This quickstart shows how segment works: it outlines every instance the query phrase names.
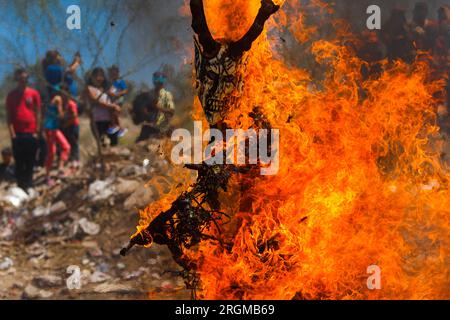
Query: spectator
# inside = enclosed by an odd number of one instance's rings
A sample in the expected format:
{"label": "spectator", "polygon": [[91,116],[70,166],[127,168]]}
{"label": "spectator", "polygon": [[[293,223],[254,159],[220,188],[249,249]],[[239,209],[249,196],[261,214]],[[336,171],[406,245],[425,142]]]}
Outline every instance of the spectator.
{"label": "spectator", "polygon": [[54,93],[53,88],[61,84],[63,80],[64,71],[62,65],[63,61],[61,56],[57,50],[52,50],[47,52],[45,57],[42,63],[42,66],[48,90],[48,93],[51,97]]}
{"label": "spectator", "polygon": [[57,50],[51,50],[46,53],[46,56],[42,64],[44,72],[44,76],[47,82],[49,96],[51,97],[57,92],[55,92],[64,82],[68,87],[69,91],[72,97],[76,97],[78,93],[76,82],[74,79],[74,75],[76,71],[81,64],[81,56],[78,51],[75,55],[73,61],[69,67],[65,71],[63,66],[64,62],[63,58]]}
{"label": "spectator", "polygon": [[450,65],[450,8],[447,6],[441,6],[438,11],[438,29],[436,38],[434,44],[433,51],[435,59],[439,69],[444,70],[449,70],[447,69]]}
{"label": "spectator", "polygon": [[120,106],[111,102],[108,92],[110,88],[108,84],[104,70],[101,68],[95,68],[91,73],[89,78],[86,92],[91,111],[95,127],[94,135],[98,134],[97,138],[101,141],[107,136],[110,140],[110,144],[114,146],[118,144],[118,138],[117,133],[113,134],[108,134],[108,130],[113,124],[113,112],[120,112]]}
{"label": "spectator", "polygon": [[43,135],[41,131],[38,135],[37,146],[37,150],[35,162],[35,170],[39,172],[39,168],[41,168],[45,167],[45,163],[47,154],[47,145],[46,140],[44,135]]}
{"label": "spectator", "polygon": [[387,54],[390,61],[399,60],[403,60],[404,62],[411,63],[414,61],[416,54],[413,41],[408,24],[407,23],[404,8],[397,7],[392,10],[391,15],[383,29],[382,35],[383,41],[387,49]]}
{"label": "spectator", "polygon": [[361,70],[364,79],[367,79],[371,77],[378,77],[382,72],[382,61],[385,57],[383,51],[382,44],[379,38],[377,33],[373,31],[367,31],[363,32],[361,42],[362,44],[357,50],[358,57],[368,63],[362,65]]}
{"label": "spectator", "polygon": [[37,146],[37,137],[40,130],[40,120],[41,98],[39,92],[29,87],[28,86],[28,73],[23,69],[19,69],[15,71],[14,77],[17,82],[17,87],[9,93],[6,100],[7,118],[8,127],[13,147],[13,152],[16,168],[16,178],[19,187],[26,191],[33,186],[33,172]]}
{"label": "spectator", "polygon": [[74,100],[70,99],[70,94],[67,93],[68,88],[67,85],[63,85],[62,90],[62,95],[61,95],[63,102],[64,117],[61,128],[64,135],[71,147],[70,152],[69,160],[73,169],[78,169],[80,165],[79,144],[79,134],[80,130],[79,125],[78,110],[77,105]]}
{"label": "spectator", "polygon": [[157,116],[156,124],[164,134],[169,130],[169,122],[172,117],[174,113],[175,108],[172,95],[169,91],[165,89],[165,85],[167,81],[166,76],[161,72],[156,72],[153,76],[154,91],[156,98],[156,108],[158,111],[158,118]]}
{"label": "spectator", "polygon": [[81,54],[78,52],[76,52],[73,59],[72,63],[69,66],[65,71],[64,78],[64,82],[67,86],[72,98],[76,98],[78,95],[78,90],[77,83],[75,79],[75,75],[77,70],[80,66],[82,63]]}
{"label": "spectator", "polygon": [[139,137],[136,142],[146,140],[150,137],[158,135],[159,131],[155,127],[156,118],[158,114],[154,107],[155,103],[154,100],[154,96],[152,92],[144,91],[137,95],[132,104],[132,109],[130,112],[132,120],[135,125],[142,125],[141,132]]}
{"label": "spectator", "polygon": [[447,80],[446,93],[446,105],[442,105],[440,108],[440,124],[442,131],[450,135],[450,59],[450,6],[441,6],[438,11],[438,32],[433,50],[433,54],[436,67],[438,71],[438,76]]}
{"label": "spectator", "polygon": [[148,99],[148,103],[144,109],[143,107],[144,112],[140,111],[142,115],[141,117],[147,117],[151,118],[154,114],[154,122],[149,122],[145,119],[140,122],[144,122],[139,136],[135,142],[145,141],[153,136],[167,134],[170,130],[169,122],[174,113],[175,108],[172,94],[164,88],[167,81],[166,76],[161,72],[156,72],[153,76],[153,80],[154,88]]}
{"label": "spectator", "polygon": [[434,39],[436,36],[436,23],[428,19],[429,10],[428,5],[424,2],[418,2],[415,6],[413,12],[413,19],[409,27],[411,31],[413,40],[416,48],[420,50],[431,50],[433,46]]}
{"label": "spectator", "polygon": [[[125,81],[120,78],[120,69],[116,66],[112,66],[108,71],[109,78],[112,83],[112,85],[108,93],[114,103],[118,104],[122,108],[124,102],[124,98],[128,93],[128,89]],[[120,120],[119,118],[120,114],[116,112],[113,112],[112,117],[112,126],[108,130],[108,134],[114,134],[116,133],[119,138],[124,136],[128,130],[120,126]]]}
{"label": "spectator", "polygon": [[46,110],[44,124],[43,126],[45,130],[47,146],[46,169],[46,180],[48,185],[53,185],[54,181],[50,177],[51,170],[53,165],[53,161],[57,150],[57,144],[60,148],[60,153],[58,165],[58,176],[64,176],[64,166],[69,157],[71,148],[70,145],[60,129],[61,122],[64,118],[64,94],[60,92],[53,95],[49,105]]}
{"label": "spectator", "polygon": [[2,157],[2,162],[0,165],[0,182],[4,181],[9,182],[14,181],[15,179],[15,168],[13,164],[12,165],[12,160],[13,156],[11,148],[4,148],[1,153]]}

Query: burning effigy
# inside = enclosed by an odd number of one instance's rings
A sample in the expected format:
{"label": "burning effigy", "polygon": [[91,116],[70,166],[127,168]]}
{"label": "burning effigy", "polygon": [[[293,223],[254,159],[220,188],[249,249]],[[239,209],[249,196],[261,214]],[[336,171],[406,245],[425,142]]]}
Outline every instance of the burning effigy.
{"label": "burning effigy", "polygon": [[[141,212],[142,222],[123,255],[134,245],[150,246],[154,243],[168,246],[176,262],[183,268],[182,275],[197,298],[208,299],[419,299],[448,298],[449,230],[450,197],[448,168],[440,159],[438,151],[431,146],[432,137],[438,132],[436,107],[443,98],[444,81],[431,76],[432,71],[426,59],[417,59],[411,63],[400,61],[383,61],[377,73],[369,76],[360,71],[371,66],[346,45],[353,37],[343,30],[334,40],[317,40],[312,43],[311,51],[316,63],[326,69],[323,79],[314,79],[308,71],[287,65],[277,56],[268,30],[291,28],[298,42],[315,30],[305,28],[302,35],[302,17],[288,8],[302,8],[297,0],[230,1],[226,6],[215,0],[191,0],[189,4],[194,32],[196,101],[197,117],[213,128],[224,131],[230,128],[262,130],[276,128],[280,133],[278,174],[266,176],[258,174],[261,163],[245,166],[212,163],[187,164],[185,170],[197,170],[197,181],[179,194],[179,188]],[[367,271],[375,267],[382,272],[381,290],[370,290]],[[222,141],[213,153],[226,152],[228,143]],[[223,25],[231,16],[236,19],[233,24]],[[219,7],[227,12],[220,15]]]}

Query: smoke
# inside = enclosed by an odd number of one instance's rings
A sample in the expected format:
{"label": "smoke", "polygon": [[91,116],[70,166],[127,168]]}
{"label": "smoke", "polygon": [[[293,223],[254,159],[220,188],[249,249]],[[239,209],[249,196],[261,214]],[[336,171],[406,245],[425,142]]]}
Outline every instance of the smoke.
{"label": "smoke", "polygon": [[187,52],[189,45],[192,41],[192,33],[190,27],[190,17],[181,15],[181,10],[184,4],[183,0],[148,1],[144,0],[134,0],[132,1],[124,1],[125,11],[131,21],[127,35],[127,43],[131,54],[136,55],[148,55],[153,58],[152,65],[156,67],[158,63],[162,64],[167,63],[180,63],[188,52]]}
{"label": "smoke", "polygon": [[416,3],[419,2],[425,2],[429,8],[429,19],[437,19],[437,11],[441,5],[449,4],[448,0],[394,0],[337,0],[333,1],[328,0],[324,1],[328,3],[334,2],[336,17],[345,19],[351,22],[355,28],[365,28],[367,16],[366,12],[366,8],[371,5],[377,5],[381,8],[382,14],[382,20],[385,21],[389,18],[391,10],[395,7],[400,7],[406,10],[408,20],[410,21],[412,17],[412,12]]}
{"label": "smoke", "polygon": [[[126,34],[127,40],[127,45],[130,55],[142,56],[144,55],[152,57],[148,64],[155,70],[166,63],[178,66],[192,57],[192,31],[190,25],[191,20],[186,0],[172,0],[158,1],[132,0],[123,2],[124,11],[131,23]],[[366,10],[369,5],[379,5],[382,11],[382,20],[386,21],[389,17],[392,9],[399,6],[406,10],[408,20],[412,19],[412,11],[417,0],[321,0],[334,8],[334,13],[329,17],[321,15],[307,17],[308,25],[324,26],[324,19],[333,18],[344,19],[350,23],[355,33],[365,32],[367,17]],[[426,0],[429,7],[429,19],[436,19],[438,7],[448,3],[448,0]],[[304,8],[299,8],[299,12],[308,15],[308,11],[317,0],[302,0],[298,2]],[[217,1],[204,0],[205,7],[214,5],[219,8],[224,5],[225,1],[219,5]],[[319,37],[326,37],[328,32],[333,32],[328,28],[321,28]],[[219,30],[211,30],[217,34],[222,35]],[[249,4],[242,9],[249,11]],[[144,68],[141,72],[149,72],[148,68]],[[226,22],[229,17],[223,17]],[[258,5],[258,0],[253,2]],[[224,30],[228,29],[224,25]]]}
{"label": "smoke", "polygon": [[[181,0],[149,1],[143,0],[132,0],[123,2],[125,12],[134,20],[127,35],[129,38],[133,51],[150,51],[156,54],[166,54],[170,56],[175,54],[185,53],[186,45],[191,42],[190,16],[185,14],[187,1]],[[399,6],[406,10],[408,19],[411,19],[412,11],[417,0],[321,0],[331,5],[335,9],[334,17],[347,19],[356,28],[364,28],[366,23],[367,16],[366,11],[367,7],[371,5],[378,5],[382,10],[382,17],[383,21],[387,20],[392,9]],[[429,8],[429,19],[437,19],[437,11],[440,6],[448,4],[448,0],[425,0]],[[219,4],[214,4],[218,2],[204,0],[205,7],[211,6],[219,8],[228,2],[226,0]],[[305,8],[314,1],[310,0],[301,0],[300,2]],[[248,11],[250,6],[245,6],[243,10]],[[224,21],[229,21],[229,17],[223,17]],[[234,17],[238,20],[238,15]],[[227,25],[223,27],[227,30]]]}

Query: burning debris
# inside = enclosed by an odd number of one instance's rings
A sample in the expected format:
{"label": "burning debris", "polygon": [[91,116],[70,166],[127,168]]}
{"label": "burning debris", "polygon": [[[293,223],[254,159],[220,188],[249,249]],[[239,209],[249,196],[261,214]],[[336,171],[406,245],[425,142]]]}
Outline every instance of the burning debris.
{"label": "burning debris", "polygon": [[[147,228],[138,232],[131,240],[129,245],[121,251],[122,256],[135,245],[147,246],[155,243],[168,246],[171,251],[176,262],[186,271],[185,278],[192,277],[187,282],[189,287],[195,290],[198,281],[195,275],[195,264],[184,255],[185,249],[189,249],[197,245],[203,240],[214,240],[231,251],[232,243],[225,244],[221,238],[206,234],[203,230],[209,230],[213,224],[220,233],[221,225],[231,219],[226,213],[218,211],[220,207],[218,196],[219,188],[226,192],[230,176],[234,173],[249,171],[228,165],[209,165],[204,163],[200,165],[186,165],[187,168],[198,171],[198,179],[189,192],[183,192],[172,204],[171,208],[157,216]],[[191,0],[190,5],[193,19],[192,27],[197,36],[195,40],[195,60],[197,79],[197,90],[206,118],[211,126],[223,129],[227,127],[225,121],[230,108],[239,108],[239,97],[244,85],[242,78],[245,71],[245,53],[251,49],[252,44],[262,32],[265,23],[280,7],[269,0],[263,0],[254,22],[247,33],[238,41],[220,43],[213,38],[207,24],[202,0]],[[269,127],[259,109],[255,107],[250,116],[255,119],[255,123],[261,122],[265,127]],[[188,271],[194,271],[193,277]]]}
{"label": "burning debris", "polygon": [[239,107],[240,100],[239,98],[244,85],[243,80],[243,74],[246,70],[245,66],[247,58],[245,55],[251,48],[253,42],[259,37],[263,30],[265,22],[280,8],[270,0],[263,0],[255,20],[248,31],[240,40],[222,43],[214,40],[208,27],[204,10],[203,0],[192,0],[190,4],[192,15],[192,27],[197,36],[194,40],[195,46],[195,61],[197,80],[196,84],[199,97],[206,117],[210,125],[220,128],[223,126],[229,109]]}
{"label": "burning debris", "polygon": [[195,272],[196,268],[195,263],[183,255],[184,251],[197,245],[203,240],[215,241],[225,248],[231,249],[232,243],[225,244],[223,239],[204,233],[214,225],[220,233],[221,225],[228,222],[231,218],[225,213],[220,211],[219,188],[226,192],[231,174],[246,171],[229,165],[208,165],[204,163],[200,165],[185,165],[189,169],[196,170],[198,175],[197,181],[188,192],[183,192],[172,204],[170,209],[160,214],[152,221],[148,227],[133,236],[128,246],[119,253],[124,256],[134,245],[149,246],[154,243],[161,245],[167,245],[172,254],[174,259],[184,270],[178,274],[184,278],[189,289],[196,290],[199,281]]}
{"label": "burning debris", "polygon": [[[281,7],[270,0],[263,0],[248,31],[237,41],[216,40],[211,30],[218,28],[218,12],[208,12],[202,0],[191,0],[190,5],[195,35],[195,62],[198,98],[194,107],[201,109],[212,129],[278,127],[282,133],[280,168],[278,176],[260,177],[250,168],[246,171],[225,165],[187,166],[199,172],[197,181],[189,190],[142,211],[143,221],[127,247],[120,252],[124,255],[135,245],[163,244],[168,246],[175,260],[182,268],[187,287],[198,291],[200,299],[329,299],[424,298],[447,297],[448,242],[449,174],[436,151],[430,148],[430,136],[436,133],[436,105],[441,102],[443,83],[430,77],[430,66],[419,60],[410,64],[399,60],[382,62],[374,75],[368,77],[360,72],[365,64],[347,44],[353,35],[339,34],[337,41],[318,40],[311,43],[311,51],[316,63],[327,69],[321,81],[312,78],[306,71],[289,67],[275,58],[263,25]],[[383,270],[384,290],[368,290],[365,279],[367,267],[375,263]],[[226,7],[227,15],[233,16],[240,6],[253,8],[257,1],[235,1],[233,6]],[[282,10],[269,27],[284,28],[289,12]],[[300,3],[290,0],[291,7]]]}

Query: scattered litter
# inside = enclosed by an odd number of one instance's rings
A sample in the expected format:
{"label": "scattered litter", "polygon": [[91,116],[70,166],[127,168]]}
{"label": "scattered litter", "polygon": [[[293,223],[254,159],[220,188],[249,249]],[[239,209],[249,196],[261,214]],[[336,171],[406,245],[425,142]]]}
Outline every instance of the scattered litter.
{"label": "scattered litter", "polygon": [[130,149],[121,147],[123,148],[121,148],[113,147],[108,150],[110,154],[126,158],[130,157],[131,155],[132,154]]}
{"label": "scattered litter", "polygon": [[87,255],[88,253],[89,257],[93,258],[97,258],[103,256],[103,253],[101,249],[97,247],[93,248],[89,248],[87,251]]}
{"label": "scattered litter", "polygon": [[32,188],[28,188],[27,190],[28,198],[29,201],[33,200],[39,197],[39,192]]}
{"label": "scattered litter", "polygon": [[119,178],[116,183],[116,188],[115,188],[117,196],[118,195],[125,195],[133,193],[137,189],[142,186],[142,183],[138,181],[132,180],[127,180]]}
{"label": "scattered litter", "polygon": [[2,229],[4,230],[0,230],[0,239],[9,240],[13,234],[13,226],[10,224],[7,225],[7,226]]}
{"label": "scattered litter", "polygon": [[155,199],[155,194],[152,188],[148,187],[143,187],[139,188],[132,194],[127,198],[124,204],[124,208],[127,210],[130,210],[138,208],[142,208],[146,206],[150,203]]}
{"label": "scattered litter", "polygon": [[85,269],[81,271],[81,282],[82,286],[88,285],[90,282],[90,278],[92,274],[90,270]]}
{"label": "scattered litter", "polygon": [[161,276],[157,273],[153,273],[150,275],[154,278],[159,280],[160,278],[161,280]]}
{"label": "scattered litter", "polygon": [[114,179],[110,178],[106,180],[97,180],[90,184],[88,192],[88,197],[93,201],[99,201],[104,200],[110,197],[114,194],[114,187],[112,184],[113,180]]}
{"label": "scattered litter", "polygon": [[32,215],[35,217],[47,216],[48,215],[51,213],[51,208],[50,204],[45,207],[43,206],[39,206],[35,208],[32,212]]}
{"label": "scattered litter", "polygon": [[0,260],[0,270],[2,271],[7,270],[13,266],[14,264],[12,259],[8,257],[7,257],[2,260]]}
{"label": "scattered litter", "polygon": [[30,200],[30,196],[22,189],[18,187],[12,187],[7,191],[6,195],[1,198],[0,200],[1,200],[8,203],[17,208],[21,207],[22,205],[23,204]]}
{"label": "scattered litter", "polygon": [[27,285],[25,289],[24,290],[22,297],[25,299],[46,299],[50,298],[53,294],[52,292],[44,290],[40,290],[34,286],[32,285]]}
{"label": "scattered litter", "polygon": [[102,263],[97,267],[97,271],[103,272],[105,273],[109,271],[110,269],[110,268],[109,264],[105,263]]}
{"label": "scattered litter", "polygon": [[100,231],[100,226],[97,224],[88,220],[85,218],[81,218],[78,222],[79,225],[84,232],[89,235],[97,235]]}
{"label": "scattered litter", "polygon": [[121,284],[104,283],[97,285],[94,289],[95,292],[100,293],[132,293],[137,291],[130,286],[128,286]]}
{"label": "scattered litter", "polygon": [[90,282],[95,283],[99,283],[104,282],[112,278],[107,274],[100,271],[95,271],[90,277]]}
{"label": "scattered litter", "polygon": [[29,258],[40,257],[42,257],[46,255],[46,249],[41,245],[37,243],[34,243],[26,248],[26,252],[27,252]]}
{"label": "scattered litter", "polygon": [[129,280],[140,277],[140,276],[146,272],[146,269],[142,267],[141,266],[138,270],[131,272],[125,272],[123,275],[123,277],[125,280]]}
{"label": "scattered litter", "polygon": [[141,166],[133,164],[134,165],[128,165],[121,169],[119,175],[123,177],[134,176],[136,176],[146,174],[146,169],[145,169]]}
{"label": "scattered litter", "polygon": [[[0,297],[11,299],[60,299],[71,298],[78,293],[65,288],[68,275],[60,268],[68,262],[80,266],[82,290],[79,294],[91,293],[107,293],[112,296],[135,295],[140,298],[146,296],[146,290],[136,289],[154,285],[161,292],[175,286],[176,280],[162,287],[162,281],[168,279],[159,269],[159,265],[168,265],[160,259],[170,253],[148,250],[149,255],[142,260],[139,255],[126,260],[118,258],[121,248],[128,244],[127,238],[134,225],[132,219],[124,221],[123,213],[126,199],[132,208],[145,206],[159,196],[159,189],[144,187],[149,175],[162,161],[148,154],[143,145],[124,160],[118,157],[127,156],[128,151],[120,152],[113,156],[104,159],[109,177],[102,178],[99,170],[95,168],[95,162],[88,163],[75,175],[62,179],[60,183],[50,188],[41,182],[45,176],[45,171],[36,174],[36,189],[25,192],[21,189],[15,188],[6,189],[6,184],[0,191],[0,273],[12,280],[2,282],[0,276]],[[21,243],[20,248],[15,249],[15,243]],[[142,267],[143,261],[149,261]],[[140,259],[137,265],[135,259]]]}
{"label": "scattered litter", "polygon": [[57,202],[50,207],[50,211],[53,215],[54,214],[60,213],[66,210],[67,208],[66,204],[62,201],[58,201],[60,202]]}
{"label": "scattered litter", "polygon": [[33,285],[39,288],[43,289],[57,287],[62,287],[64,283],[62,278],[58,276],[54,275],[42,275],[35,277],[32,281]]}
{"label": "scattered litter", "polygon": [[81,242],[81,246],[88,249],[95,249],[99,248],[99,246],[97,242],[95,241],[89,240],[85,240]]}

